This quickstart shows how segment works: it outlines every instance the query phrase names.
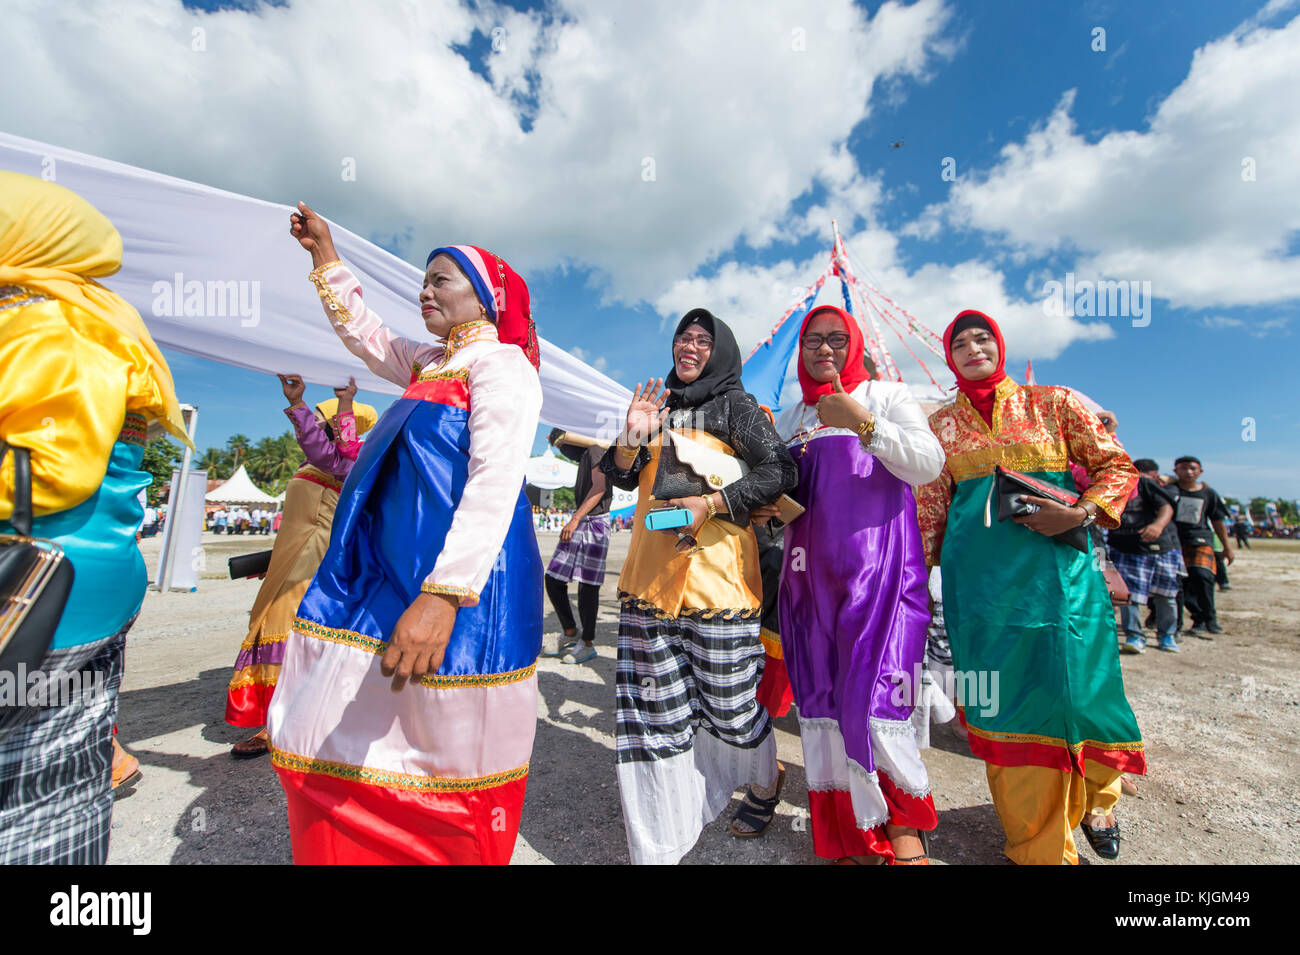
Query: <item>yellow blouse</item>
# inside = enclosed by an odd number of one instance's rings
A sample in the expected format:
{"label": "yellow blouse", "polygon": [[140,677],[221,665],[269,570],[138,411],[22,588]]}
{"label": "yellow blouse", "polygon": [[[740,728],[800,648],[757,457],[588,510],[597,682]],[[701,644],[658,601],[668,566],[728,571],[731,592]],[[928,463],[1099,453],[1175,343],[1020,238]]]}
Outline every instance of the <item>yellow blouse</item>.
{"label": "yellow blouse", "polygon": [[[82,329],[96,326],[75,306],[16,286],[0,288],[0,440],[31,450],[33,508],[37,516],[63,511],[81,504],[99,488],[128,412],[137,412],[153,419],[160,405],[146,350],[118,335],[112,336],[111,347],[90,337]],[[10,519],[13,506],[13,456],[8,454],[0,471],[0,519]]]}
{"label": "yellow blouse", "polygon": [[[677,539],[670,533],[646,530],[643,523],[648,510],[661,504],[651,498],[661,450],[661,437],[656,437],[649,447],[650,461],[640,471],[633,534],[619,583],[620,595],[643,608],[671,618],[687,613],[705,616],[757,617],[761,610],[762,586],[756,541],[753,530],[722,519],[707,520],[696,535],[700,547],[690,556],[676,552]],[[731,448],[709,433],[692,429],[673,429],[677,433],[716,450],[734,454]]]}

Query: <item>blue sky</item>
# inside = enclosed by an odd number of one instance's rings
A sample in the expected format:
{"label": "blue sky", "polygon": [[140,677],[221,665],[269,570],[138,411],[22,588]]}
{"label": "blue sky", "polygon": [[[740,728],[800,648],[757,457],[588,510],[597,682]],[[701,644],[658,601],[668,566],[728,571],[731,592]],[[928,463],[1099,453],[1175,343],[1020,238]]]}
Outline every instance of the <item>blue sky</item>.
{"label": "blue sky", "polygon": [[[1300,174],[1300,6],[1292,2],[1045,3],[783,4],[698,4],[669,18],[644,4],[425,4],[409,23],[382,9],[343,4],[225,8],[131,0],[155,25],[124,15],[98,26],[98,66],[78,62],[66,12],[24,9],[41,46],[75,55],[33,59],[38,103],[0,105],[0,129],[284,203],[299,198],[414,263],[432,242],[469,241],[499,251],[528,277],[540,333],[628,385],[668,370],[671,321],[697,304],[731,321],[746,352],[825,264],[833,215],[863,272],[938,333],[960,307],[982,308],[1004,324],[1013,378],[1032,360],[1039,383],[1074,385],[1119,415],[1121,438],[1134,458],[1199,454],[1209,482],[1228,495],[1300,497],[1298,426],[1288,383],[1296,343]],[[255,438],[286,429],[277,379],[169,352],[182,399],[200,406],[198,446],[220,445],[237,430]],[[1151,282],[1150,323],[1136,327],[1128,315],[1069,319],[1043,310],[1044,284],[1067,276]],[[184,35],[203,27],[212,53],[173,91],[110,76],[115,50],[146,68],[174,56],[152,29]],[[338,155],[354,155],[369,174],[344,184],[329,172]],[[67,102],[98,109],[110,130],[83,123]],[[925,380],[912,363],[899,360],[908,379]],[[928,363],[945,385],[951,381],[939,360]]]}

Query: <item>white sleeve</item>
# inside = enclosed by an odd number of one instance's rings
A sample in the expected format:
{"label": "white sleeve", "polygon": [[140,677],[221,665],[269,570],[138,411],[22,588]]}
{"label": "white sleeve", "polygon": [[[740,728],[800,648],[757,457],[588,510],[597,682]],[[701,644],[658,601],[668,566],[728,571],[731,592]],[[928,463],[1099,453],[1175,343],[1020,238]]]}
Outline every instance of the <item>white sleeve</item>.
{"label": "white sleeve", "polygon": [[524,480],[527,462],[535,434],[543,396],[538,375],[521,350],[513,346],[495,347],[470,365],[469,462],[467,480],[435,567],[421,588],[424,592],[457,596],[462,607],[476,604],[505,539]]}
{"label": "white sleeve", "polygon": [[775,423],[776,431],[783,442],[790,443],[798,429],[801,418],[802,404],[796,400],[794,404],[784,409]]}
{"label": "white sleeve", "polygon": [[931,430],[926,415],[908,389],[904,386],[891,390],[881,403],[882,410],[877,414],[873,438],[866,450],[882,461],[890,472],[910,485],[917,486],[927,484],[939,477],[945,461],[945,455],[941,444]]}
{"label": "white sleeve", "polygon": [[353,354],[362,359],[370,370],[380,377],[404,387],[411,382],[412,367],[417,351],[426,347],[424,343],[398,337],[385,328],[379,316],[364,304],[360,282],[343,263],[337,261],[323,265],[309,273],[309,278],[316,287],[326,314],[343,343]]}

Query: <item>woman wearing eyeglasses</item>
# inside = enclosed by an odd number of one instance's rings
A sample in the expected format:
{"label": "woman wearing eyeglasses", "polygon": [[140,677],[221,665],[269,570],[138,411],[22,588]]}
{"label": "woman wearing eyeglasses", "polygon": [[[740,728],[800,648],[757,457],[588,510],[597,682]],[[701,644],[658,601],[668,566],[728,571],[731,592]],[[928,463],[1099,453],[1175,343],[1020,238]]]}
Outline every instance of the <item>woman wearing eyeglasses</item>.
{"label": "woman wearing eyeglasses", "polygon": [[[739,786],[752,784],[732,830],[739,837],[756,837],[770,824],[782,787],[768,714],[755,698],[765,654],[759,637],[762,587],[750,512],[795,487],[796,468],[766,413],[740,384],[741,357],[731,329],[705,309],[693,309],[680,320],[673,339],[673,368],[666,379],[637,386],[622,433],[600,464],[614,486],[640,492],[629,550],[619,582],[621,609],[616,684],[618,777],[632,863],[676,863],[693,847],[703,827],[719,815]],[[662,461],[677,462],[665,478],[696,479],[682,463],[688,454],[676,443],[667,455],[663,444],[680,435],[709,454],[739,457],[749,473],[709,493],[652,502]],[[690,510],[691,524],[671,532],[645,529],[647,511],[665,504]]]}
{"label": "woman wearing eyeglasses", "polygon": [[[811,311],[801,331],[798,373],[803,399],[783,413],[777,425],[800,471],[796,500],[807,510],[785,530],[785,558],[778,601],[783,657],[799,710],[815,854],[857,864],[929,864],[920,834],[938,825],[926,771],[910,722],[929,622],[927,576],[912,488],[938,477],[945,457],[923,411],[904,384],[875,380],[857,322],[841,309],[828,306]],[[755,519],[775,517],[774,508],[758,509]]]}

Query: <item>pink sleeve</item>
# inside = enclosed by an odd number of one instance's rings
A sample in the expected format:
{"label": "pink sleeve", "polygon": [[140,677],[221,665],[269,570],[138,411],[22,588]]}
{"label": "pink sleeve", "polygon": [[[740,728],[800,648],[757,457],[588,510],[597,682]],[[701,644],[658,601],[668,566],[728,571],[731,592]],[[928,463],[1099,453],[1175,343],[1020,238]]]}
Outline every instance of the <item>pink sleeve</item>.
{"label": "pink sleeve", "polygon": [[1077,491],[1081,494],[1086,491],[1091,482],[1086,469],[1081,465],[1075,462],[1071,461],[1069,467],[1075,482]]}
{"label": "pink sleeve", "polygon": [[503,545],[524,480],[526,465],[536,430],[542,399],[538,374],[518,347],[496,347],[470,365],[470,439],[468,477],[435,567],[421,588],[424,592],[457,596],[462,607],[475,605]]}
{"label": "pink sleeve", "polygon": [[341,454],[355,463],[361,448],[361,443],[357,435],[354,412],[340,412],[334,416],[333,426],[336,446]]}
{"label": "pink sleeve", "polygon": [[422,343],[395,336],[384,327],[378,315],[365,305],[359,281],[343,263],[337,261],[323,265],[309,273],[309,278],[316,287],[326,314],[343,343],[351,352],[363,360],[369,369],[380,377],[404,387],[410,383],[416,352],[424,347]]}

